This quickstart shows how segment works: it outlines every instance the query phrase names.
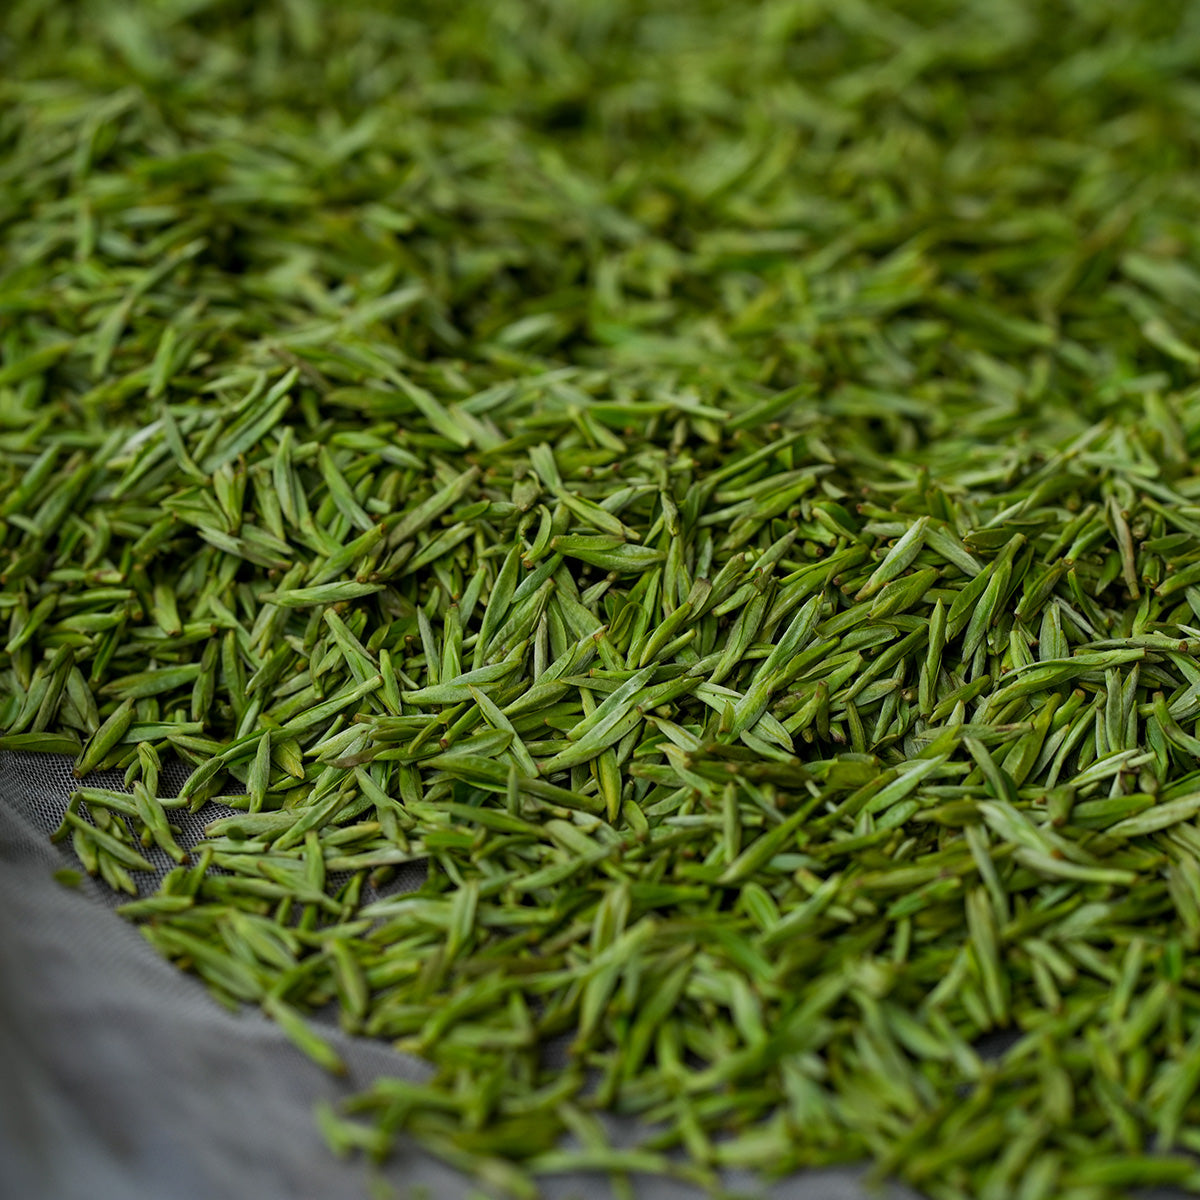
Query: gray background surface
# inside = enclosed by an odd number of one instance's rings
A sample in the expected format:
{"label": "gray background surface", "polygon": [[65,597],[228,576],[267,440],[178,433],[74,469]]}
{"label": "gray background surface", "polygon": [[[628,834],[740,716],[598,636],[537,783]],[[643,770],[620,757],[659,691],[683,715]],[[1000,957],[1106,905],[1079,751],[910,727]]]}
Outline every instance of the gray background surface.
{"label": "gray background surface", "polygon": [[[382,1074],[419,1078],[425,1066],[379,1042],[327,1030],[351,1070],[346,1080],[331,1078],[296,1051],[277,1028],[254,1010],[232,1015],[211,999],[201,983],[158,957],[133,927],[110,911],[112,899],[101,884],[68,890],[51,877],[55,867],[76,863],[48,842],[71,789],[68,761],[0,753],[0,1199],[5,1200],[352,1200],[377,1194],[406,1195],[411,1185],[426,1185],[436,1200],[479,1195],[476,1185],[412,1146],[402,1147],[383,1168],[335,1159],[313,1125],[313,1102],[351,1094]],[[763,1192],[746,1173],[729,1173],[728,1184],[739,1193],[802,1200],[913,1200],[914,1193],[898,1186],[866,1189],[858,1170],[811,1172]],[[547,1182],[548,1198],[607,1197],[611,1190],[604,1177],[579,1175]],[[641,1179],[637,1192],[653,1200],[686,1200],[701,1193],[673,1180]],[[619,1141],[631,1140],[637,1131],[628,1126],[612,1130]]]}

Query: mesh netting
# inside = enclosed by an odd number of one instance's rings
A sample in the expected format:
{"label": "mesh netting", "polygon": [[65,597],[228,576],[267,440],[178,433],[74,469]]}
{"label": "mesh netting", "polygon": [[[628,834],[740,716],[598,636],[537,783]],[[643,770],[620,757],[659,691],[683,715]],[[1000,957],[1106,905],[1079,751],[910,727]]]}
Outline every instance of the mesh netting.
{"label": "mesh netting", "polygon": [[[72,772],[73,761],[65,756],[5,753],[0,754],[0,791],[14,812],[34,829],[48,836],[60,825],[68,797],[78,783]],[[191,850],[203,839],[205,826],[220,818],[236,815],[237,810],[212,800],[194,814],[186,808],[172,810],[170,820],[179,831],[175,839],[184,850]],[[423,861],[399,865],[387,885],[376,888],[368,883],[363,892],[372,899],[418,889],[426,879],[427,872]],[[154,894],[175,863],[159,846],[140,847],[140,852],[155,868],[153,872],[142,871],[131,873],[140,897]],[[162,797],[175,797],[187,777],[188,769],[176,760],[164,763],[158,791]],[[118,770],[92,772],[85,781],[89,787],[124,791],[124,773]],[[89,893],[112,908],[130,899],[98,883],[89,883]],[[336,890],[350,875],[331,872],[327,880],[331,890]]]}
{"label": "mesh netting", "polygon": [[[75,863],[68,847],[49,843],[74,786],[70,759],[0,753],[0,1079],[0,1198],[39,1200],[209,1200],[253,1196],[258,1200],[336,1200],[366,1195],[407,1195],[424,1186],[434,1198],[479,1195],[478,1186],[408,1143],[380,1168],[334,1158],[312,1122],[313,1103],[352,1095],[383,1074],[418,1080],[429,1072],[425,1064],[372,1039],[349,1037],[330,1022],[322,1029],[349,1067],[344,1079],[327,1075],[296,1050],[275,1025],[253,1009],[232,1013],[215,1002],[201,982],[171,966],[141,939],[135,927],[106,910],[123,899],[89,878],[72,890],[53,881],[54,868]],[[897,1186],[868,1192],[857,1169],[809,1173],[774,1186],[768,1194],[797,1200],[901,1200],[914,1194]],[[547,1197],[603,1197],[611,1192],[604,1177],[578,1174],[548,1180]],[[196,844],[206,823],[232,811],[211,803],[198,814],[173,811],[183,847]],[[656,1178],[638,1180],[638,1193],[656,1200],[682,1200],[700,1193],[680,1181]],[[388,892],[418,888],[425,875],[421,863],[398,871]],[[630,1122],[611,1121],[610,1133],[617,1144],[633,1143],[645,1132]],[[150,850],[158,874],[143,873],[142,893],[152,892],[171,863]],[[182,767],[164,767],[161,792],[173,795],[186,777]],[[728,1172],[727,1183],[736,1192],[762,1193],[746,1173]],[[122,789],[120,772],[90,776],[89,785]]]}

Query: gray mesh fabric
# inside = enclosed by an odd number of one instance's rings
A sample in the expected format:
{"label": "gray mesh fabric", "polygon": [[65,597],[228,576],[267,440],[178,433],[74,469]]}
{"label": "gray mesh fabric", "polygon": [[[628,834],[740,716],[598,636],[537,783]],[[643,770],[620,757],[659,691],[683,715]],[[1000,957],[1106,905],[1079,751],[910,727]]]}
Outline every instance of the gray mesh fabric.
{"label": "gray mesh fabric", "polygon": [[[350,1068],[347,1079],[331,1078],[293,1048],[278,1029],[255,1010],[232,1014],[213,1001],[202,984],[163,960],[108,906],[119,901],[101,883],[66,889],[51,877],[72,855],[51,845],[47,834],[58,825],[73,783],[68,759],[0,753],[0,1200],[325,1200],[405,1193],[422,1184],[438,1199],[479,1194],[475,1185],[413,1146],[402,1146],[382,1169],[334,1158],[311,1119],[314,1101],[351,1094],[384,1073],[419,1079],[427,1067],[378,1041],[348,1037],[332,1025],[326,1031]],[[899,1187],[867,1191],[857,1170],[814,1172],[772,1187],[770,1195],[793,1200],[900,1200],[913,1194]],[[600,1176],[553,1178],[544,1189],[550,1198],[607,1196],[610,1185]],[[685,1200],[698,1192],[674,1180],[638,1180],[638,1194],[657,1200]],[[219,812],[212,805],[197,817],[174,813],[188,845]],[[757,1191],[747,1174],[729,1173],[729,1188],[751,1195]],[[629,1123],[612,1123],[611,1132],[619,1143],[635,1140],[639,1130]],[[417,868],[399,877],[392,888],[418,887],[423,873]],[[180,785],[183,775],[164,774],[164,787]],[[101,785],[120,787],[121,778],[109,776]]]}

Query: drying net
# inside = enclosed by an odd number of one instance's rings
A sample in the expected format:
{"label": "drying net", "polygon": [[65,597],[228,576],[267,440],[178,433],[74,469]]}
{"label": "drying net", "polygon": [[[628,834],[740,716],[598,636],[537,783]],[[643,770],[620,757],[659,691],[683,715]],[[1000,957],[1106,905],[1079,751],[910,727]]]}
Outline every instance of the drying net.
{"label": "drying net", "polygon": [[[135,928],[109,910],[127,898],[86,877],[73,889],[54,881],[53,871],[78,864],[50,843],[76,782],[67,758],[2,752],[0,772],[0,1196],[8,1200],[308,1200],[427,1195],[442,1200],[478,1194],[478,1184],[407,1142],[380,1168],[334,1158],[312,1119],[316,1102],[347,1097],[381,1076],[422,1079],[427,1066],[375,1039],[348,1036],[330,1022],[323,1027],[349,1068],[342,1079],[329,1075],[297,1050],[274,1023],[252,1008],[234,1014],[215,1002],[198,979],[178,971],[141,940]],[[914,1194],[897,1185],[868,1190],[858,1169],[830,1169],[807,1173],[764,1190],[742,1172],[725,1173],[734,1191],[794,1200],[901,1200]],[[580,1173],[549,1180],[545,1194],[565,1200],[609,1195],[606,1177]],[[677,1180],[642,1178],[637,1193],[656,1200],[685,1200],[703,1193]],[[234,811],[211,803],[199,815],[177,814],[181,845],[195,844],[205,823]],[[388,885],[397,892],[419,887],[425,870],[414,863]],[[148,851],[160,874],[138,879],[144,892],[155,891],[170,862]],[[631,1123],[612,1121],[613,1141],[636,1141],[639,1131]],[[176,765],[163,770],[164,795],[181,785],[185,773]],[[103,772],[88,783],[120,788],[121,772]]]}

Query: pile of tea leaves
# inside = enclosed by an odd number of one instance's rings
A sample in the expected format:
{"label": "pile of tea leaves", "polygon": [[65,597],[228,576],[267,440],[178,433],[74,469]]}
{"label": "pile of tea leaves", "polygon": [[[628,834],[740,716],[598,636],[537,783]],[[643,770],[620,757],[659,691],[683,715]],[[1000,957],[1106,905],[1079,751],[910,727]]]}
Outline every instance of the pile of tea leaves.
{"label": "pile of tea leaves", "polygon": [[[232,1005],[257,1004],[331,1070],[339,1060],[309,1013],[335,1002],[346,1028],[427,1058],[429,1082],[383,1081],[322,1121],[335,1147],[383,1155],[402,1133],[518,1196],[555,1171],[664,1172],[711,1184],[725,1165],[780,1171],[860,1159],[936,1198],[1102,1200],[1151,1182],[1200,1187],[1200,472],[1200,7],[1170,0],[491,0],[393,5],[355,0],[8,0],[0,25],[0,748],[72,755],[81,782],[59,834],[154,944]],[[651,1133],[633,1150],[606,1143],[602,1113],[637,1114]],[[179,812],[226,804],[196,846],[178,843]],[[420,892],[388,894],[397,866],[428,860]],[[172,759],[195,769],[178,797],[159,783]],[[155,893],[140,884],[161,852],[178,863]],[[129,790],[92,787],[90,772],[116,765]]]}

